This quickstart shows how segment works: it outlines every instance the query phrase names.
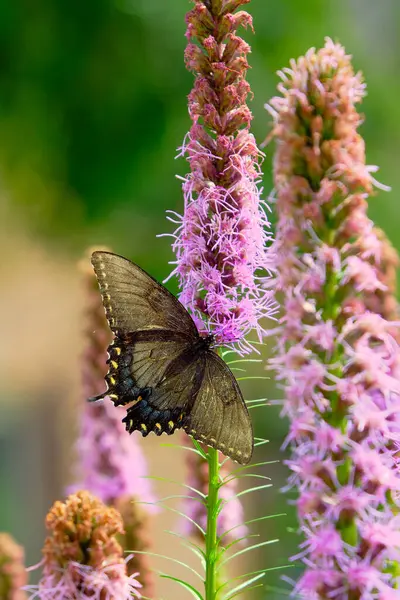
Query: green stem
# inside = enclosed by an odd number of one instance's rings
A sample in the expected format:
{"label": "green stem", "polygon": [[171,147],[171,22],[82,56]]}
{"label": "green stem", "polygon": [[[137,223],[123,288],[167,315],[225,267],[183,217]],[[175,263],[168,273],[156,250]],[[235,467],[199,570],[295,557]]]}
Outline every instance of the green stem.
{"label": "green stem", "polygon": [[205,594],[205,600],[215,600],[217,587],[217,572],[218,554],[217,521],[219,510],[219,499],[218,495],[219,489],[219,472],[220,466],[217,450],[209,448],[207,453],[208,469],[208,493],[206,501],[207,505],[206,553],[205,559],[206,563]]}

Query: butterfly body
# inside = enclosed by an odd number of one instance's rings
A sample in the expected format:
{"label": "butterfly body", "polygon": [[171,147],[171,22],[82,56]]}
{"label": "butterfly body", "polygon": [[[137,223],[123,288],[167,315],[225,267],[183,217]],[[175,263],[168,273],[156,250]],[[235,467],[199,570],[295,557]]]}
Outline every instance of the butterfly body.
{"label": "butterfly body", "polygon": [[106,377],[108,390],[93,400],[109,397],[116,406],[124,406],[128,411],[123,421],[130,433],[138,429],[145,437],[151,432],[170,435],[181,428],[196,439],[217,449],[243,464],[249,462],[253,448],[253,436],[250,418],[239,388],[233,374],[213,349],[215,342],[212,335],[202,337],[189,314],[174,296],[135,264],[115,254],[104,252],[95,252],[91,258],[97,276],[107,318],[115,337],[108,349],[109,372]]}

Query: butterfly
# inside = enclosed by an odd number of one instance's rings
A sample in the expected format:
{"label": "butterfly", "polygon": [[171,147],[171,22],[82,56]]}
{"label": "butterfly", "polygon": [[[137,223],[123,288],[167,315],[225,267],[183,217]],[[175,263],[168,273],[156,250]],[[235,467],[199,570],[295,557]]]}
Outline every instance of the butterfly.
{"label": "butterfly", "polygon": [[107,389],[104,393],[88,400],[93,402],[109,396],[115,406],[123,405],[128,411],[123,421],[129,434],[138,429],[146,437],[151,431],[160,436],[163,432],[169,435],[181,428],[196,440],[214,448],[241,464],[250,462],[253,450],[253,434],[251,420],[238,384],[230,369],[214,350],[213,335],[201,336],[191,316],[175,296],[138,266],[125,258],[109,252],[97,251],[92,254],[92,263],[97,278],[108,323],[115,337],[108,349],[109,372],[106,376]]}

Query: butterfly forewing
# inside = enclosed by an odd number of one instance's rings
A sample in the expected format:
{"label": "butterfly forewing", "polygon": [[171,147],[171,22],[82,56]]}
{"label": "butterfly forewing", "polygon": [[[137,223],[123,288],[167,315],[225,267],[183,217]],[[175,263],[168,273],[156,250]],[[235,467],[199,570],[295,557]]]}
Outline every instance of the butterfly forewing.
{"label": "butterfly forewing", "polygon": [[109,372],[106,377],[108,390],[92,400],[100,399],[108,395],[115,405],[124,405],[128,411],[124,421],[129,432],[139,430],[145,436],[151,431],[159,435],[164,432],[170,434],[182,427],[197,440],[222,451],[226,455],[243,464],[249,462],[253,449],[253,436],[250,418],[237,382],[226,364],[209,348],[210,339],[202,339],[190,315],[172,294],[139,267],[123,257],[107,252],[95,252],[92,256],[92,262],[98,281],[108,322],[115,336],[113,344],[109,348]]}
{"label": "butterfly forewing", "polygon": [[107,252],[98,251],[92,254],[92,263],[98,280],[109,325],[113,332],[118,332],[119,336],[142,330],[169,330],[178,332],[193,340],[198,338],[198,331],[191,317],[181,304],[170,292],[134,263],[118,255]]}
{"label": "butterfly forewing", "polygon": [[242,464],[246,464],[250,461],[253,451],[253,434],[251,420],[239,387],[233,374],[224,362],[212,351],[206,351],[205,356],[205,364],[202,383],[184,427],[186,432],[199,441],[219,450],[234,460]]}

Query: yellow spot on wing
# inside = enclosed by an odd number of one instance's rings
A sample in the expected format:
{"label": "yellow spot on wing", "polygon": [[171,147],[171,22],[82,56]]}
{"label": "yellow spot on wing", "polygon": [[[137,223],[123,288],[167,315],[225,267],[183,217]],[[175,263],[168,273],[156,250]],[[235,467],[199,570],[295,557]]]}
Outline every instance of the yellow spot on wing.
{"label": "yellow spot on wing", "polygon": [[143,422],[141,425],[141,429],[145,432],[147,432],[147,427]]}
{"label": "yellow spot on wing", "polygon": [[117,356],[120,356],[121,352],[121,348],[117,347],[113,348],[117,354]]}
{"label": "yellow spot on wing", "polygon": [[118,398],[119,398],[117,394],[111,394],[108,396],[112,399],[118,400]]}
{"label": "yellow spot on wing", "polygon": [[110,363],[114,369],[117,369],[118,367],[118,363],[112,360],[111,359]]}
{"label": "yellow spot on wing", "polygon": [[161,430],[162,428],[160,423],[156,423],[155,426],[158,430]]}
{"label": "yellow spot on wing", "polygon": [[110,376],[109,379],[110,383],[113,385],[117,384],[116,383],[116,381],[114,377]]}
{"label": "yellow spot on wing", "polygon": [[168,425],[171,430],[174,426],[174,422],[173,421],[169,421],[168,424]]}

